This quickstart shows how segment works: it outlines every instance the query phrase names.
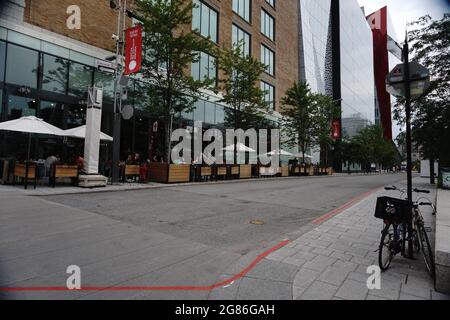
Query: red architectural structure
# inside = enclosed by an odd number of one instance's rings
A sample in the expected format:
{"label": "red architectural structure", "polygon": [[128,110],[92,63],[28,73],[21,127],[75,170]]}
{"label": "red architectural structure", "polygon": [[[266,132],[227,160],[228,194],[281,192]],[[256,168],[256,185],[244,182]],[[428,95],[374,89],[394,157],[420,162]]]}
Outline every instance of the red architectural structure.
{"label": "red architectural structure", "polygon": [[380,121],[384,131],[384,135],[386,139],[392,140],[391,100],[390,95],[386,90],[386,85],[385,83],[386,77],[389,72],[388,40],[388,19],[387,8],[386,6],[366,17],[373,32],[374,54],[374,59],[375,81],[377,93],[377,99],[380,115]]}

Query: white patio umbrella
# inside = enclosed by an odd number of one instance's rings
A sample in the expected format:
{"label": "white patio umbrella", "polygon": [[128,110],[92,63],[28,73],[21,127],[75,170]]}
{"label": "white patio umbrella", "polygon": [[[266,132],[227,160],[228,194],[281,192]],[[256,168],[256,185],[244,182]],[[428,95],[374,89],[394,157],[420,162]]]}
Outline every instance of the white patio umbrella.
{"label": "white patio umbrella", "polygon": [[[85,139],[86,133],[86,126],[84,125],[82,126],[66,130],[64,130],[64,135],[68,137],[83,139]],[[102,132],[100,132],[100,140],[107,141],[113,141],[113,138],[110,136]]]}
{"label": "white patio umbrella", "polygon": [[[303,154],[301,151],[300,153],[294,154],[292,155],[296,158],[303,158]],[[312,157],[311,155],[305,154],[304,157],[308,159],[311,159]]]}
{"label": "white patio umbrella", "polygon": [[30,157],[31,139],[31,135],[34,134],[50,135],[59,136],[64,136],[64,131],[50,124],[39,118],[32,116],[28,116],[26,117],[22,117],[18,119],[4,122],[0,123],[0,130],[7,131],[21,132],[29,134],[28,144],[27,159],[28,164]]}
{"label": "white patio umbrella", "polygon": [[284,150],[280,149],[275,149],[277,150],[272,150],[271,152],[264,154],[267,155],[272,156],[276,155],[281,156],[293,156],[293,154]]}
{"label": "white patio umbrella", "polygon": [[234,152],[235,150],[238,152],[243,152],[256,153],[256,150],[253,149],[248,147],[241,143],[237,143],[236,146],[236,150],[234,144],[228,146],[222,149],[225,151],[227,151]]}

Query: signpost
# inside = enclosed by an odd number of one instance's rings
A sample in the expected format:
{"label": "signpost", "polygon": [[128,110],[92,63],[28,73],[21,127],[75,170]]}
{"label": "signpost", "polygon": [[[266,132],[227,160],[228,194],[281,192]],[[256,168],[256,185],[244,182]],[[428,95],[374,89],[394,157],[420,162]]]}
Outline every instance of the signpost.
{"label": "signpost", "polygon": [[[409,62],[409,47],[408,40],[407,37],[402,51],[404,63],[396,66],[388,75],[386,81],[386,90],[395,96],[405,98],[406,128],[407,162],[407,190],[408,208],[409,212],[412,212],[412,156],[411,133],[411,98],[417,98],[423,94],[430,85],[430,74],[428,70],[417,62]],[[409,250],[408,254],[411,259],[413,255],[413,250],[412,237],[410,237],[408,246]],[[412,223],[410,220],[408,224],[408,229],[411,235]],[[405,254],[405,247],[403,247],[403,254]]]}
{"label": "signpost", "polygon": [[115,73],[117,69],[117,65],[111,62],[100,60],[96,59],[98,60],[95,60],[95,63],[97,70],[103,72],[113,74]]}

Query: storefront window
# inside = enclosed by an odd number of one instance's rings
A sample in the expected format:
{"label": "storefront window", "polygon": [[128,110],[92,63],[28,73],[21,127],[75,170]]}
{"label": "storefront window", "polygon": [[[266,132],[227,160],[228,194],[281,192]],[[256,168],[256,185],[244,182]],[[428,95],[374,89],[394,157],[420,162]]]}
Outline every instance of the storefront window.
{"label": "storefront window", "polygon": [[150,106],[150,98],[148,94],[149,86],[149,85],[137,80],[135,82],[133,95],[134,93],[134,108],[136,109],[143,110],[147,110]]}
{"label": "storefront window", "polygon": [[39,114],[39,118],[40,118],[49,123],[55,126],[60,128],[64,128],[64,105],[61,103],[52,102],[48,101],[41,101],[40,104]]}
{"label": "storefront window", "polygon": [[20,118],[26,116],[36,116],[37,110],[37,100],[18,96],[8,96],[8,120],[12,120]]}
{"label": "storefront window", "polygon": [[215,124],[215,104],[211,102],[205,101],[205,122],[209,124]]}
{"label": "storefront window", "polygon": [[114,103],[114,75],[112,74],[105,73],[96,71],[94,75],[94,80],[95,86],[102,88],[103,88],[103,103]]}
{"label": "storefront window", "polygon": [[4,117],[3,112],[3,92],[0,88],[0,122],[4,121],[3,120],[3,115]]}
{"label": "storefront window", "polygon": [[198,100],[195,104],[194,117],[194,121],[205,121],[205,108],[204,106],[205,104],[203,100]]}
{"label": "storefront window", "polygon": [[75,96],[82,98],[87,98],[87,94],[88,90],[92,85],[92,68],[78,63],[71,62],[69,70],[69,94]]}
{"label": "storefront window", "polygon": [[6,79],[7,84],[8,83],[35,88],[37,87],[38,61],[39,52],[11,44],[8,44],[7,49]]}
{"label": "storefront window", "polygon": [[65,108],[67,129],[69,129],[84,125],[86,124],[86,110],[84,106],[76,105],[67,105]]}
{"label": "storefront window", "polygon": [[6,50],[6,46],[5,42],[1,41],[0,42],[0,82],[3,82],[4,80],[5,62]]}
{"label": "storefront window", "polygon": [[67,85],[68,64],[67,60],[61,58],[48,55],[44,55],[43,64],[43,72],[42,89],[45,90],[65,94]]}
{"label": "storefront window", "polygon": [[225,121],[225,111],[224,107],[220,105],[216,105],[216,124],[219,125],[224,125]]}

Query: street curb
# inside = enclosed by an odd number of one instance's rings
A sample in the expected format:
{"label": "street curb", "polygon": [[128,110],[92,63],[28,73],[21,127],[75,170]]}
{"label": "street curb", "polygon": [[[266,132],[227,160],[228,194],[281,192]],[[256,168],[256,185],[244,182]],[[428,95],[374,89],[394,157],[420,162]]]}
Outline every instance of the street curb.
{"label": "street curb", "polygon": [[193,182],[183,183],[169,184],[145,185],[137,187],[126,187],[122,189],[118,190],[113,190],[105,188],[103,189],[91,189],[87,191],[62,192],[58,192],[50,194],[29,194],[25,193],[26,196],[48,197],[52,196],[73,195],[90,194],[112,192],[119,192],[140,191],[145,190],[156,189],[173,188],[183,186],[194,186],[215,185],[235,183],[256,182],[264,182],[301,179],[312,179],[329,178],[346,177],[365,176],[380,175],[393,174],[391,173],[384,173],[380,174],[353,174],[349,175],[345,174],[339,174],[320,176],[297,176],[285,177],[263,178],[240,179],[238,180],[214,181],[204,182]]}
{"label": "street curb", "polygon": [[362,194],[352,199],[346,203],[341,206],[322,216],[312,221],[311,223],[315,225],[319,225],[337,215],[350,208],[363,200],[368,197],[382,189],[384,187],[377,187]]}

